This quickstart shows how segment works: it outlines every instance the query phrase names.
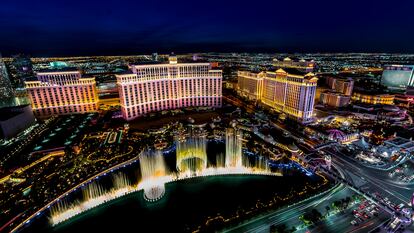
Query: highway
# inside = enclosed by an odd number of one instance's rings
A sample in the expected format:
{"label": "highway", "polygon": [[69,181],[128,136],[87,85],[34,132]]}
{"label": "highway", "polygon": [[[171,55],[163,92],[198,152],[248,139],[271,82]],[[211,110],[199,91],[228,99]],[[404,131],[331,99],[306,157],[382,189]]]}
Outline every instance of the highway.
{"label": "highway", "polygon": [[[318,209],[323,215],[325,212],[325,206],[334,201],[354,194],[354,191],[341,184],[333,189],[309,199],[284,208],[266,215],[257,218],[229,229],[222,231],[225,233],[232,233],[241,232],[250,233],[269,232],[269,227],[272,225],[278,225],[285,224],[289,230],[292,226],[300,226],[302,222],[299,217],[315,208]],[[312,232],[352,232],[356,233],[361,232],[366,232],[375,228],[376,226],[389,218],[388,214],[382,214],[378,217],[372,218],[362,223],[358,226],[352,226],[350,223],[354,218],[351,212],[353,208],[350,208],[346,211],[329,217],[325,220],[320,222],[315,226],[311,228],[307,228],[299,229],[294,232],[306,232],[309,230]]]}
{"label": "highway", "polygon": [[396,204],[403,203],[407,205],[410,201],[414,189],[414,185],[410,185],[398,183],[390,179],[387,172],[379,170],[372,168],[366,167],[344,154],[340,152],[334,150],[330,148],[326,148],[322,150],[331,155],[333,164],[347,174],[347,176],[352,178],[352,182],[357,186],[369,192],[374,193],[378,192],[384,197],[388,197],[390,201]]}

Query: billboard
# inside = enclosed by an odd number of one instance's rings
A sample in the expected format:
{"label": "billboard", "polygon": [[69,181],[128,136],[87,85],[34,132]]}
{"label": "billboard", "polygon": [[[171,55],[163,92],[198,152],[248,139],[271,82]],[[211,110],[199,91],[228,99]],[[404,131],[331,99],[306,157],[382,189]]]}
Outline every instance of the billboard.
{"label": "billboard", "polygon": [[392,89],[405,90],[407,86],[412,85],[414,80],[413,81],[413,76],[414,66],[410,65],[388,65],[384,67],[384,69],[381,80],[381,84],[388,87],[390,89]]}

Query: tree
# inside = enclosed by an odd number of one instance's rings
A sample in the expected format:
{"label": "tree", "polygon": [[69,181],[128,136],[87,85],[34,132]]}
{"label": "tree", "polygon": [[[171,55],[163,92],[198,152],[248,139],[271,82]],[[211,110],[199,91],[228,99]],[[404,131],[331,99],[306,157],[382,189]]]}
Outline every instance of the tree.
{"label": "tree", "polygon": [[329,214],[330,208],[329,206],[325,206],[326,214],[327,216],[328,212]]}
{"label": "tree", "polygon": [[285,224],[280,224],[282,225],[278,225],[276,230],[278,230],[275,232],[280,233],[286,233],[287,228]]}
{"label": "tree", "polygon": [[277,232],[276,225],[271,225],[270,228],[269,232],[270,230],[270,233],[276,233]]}

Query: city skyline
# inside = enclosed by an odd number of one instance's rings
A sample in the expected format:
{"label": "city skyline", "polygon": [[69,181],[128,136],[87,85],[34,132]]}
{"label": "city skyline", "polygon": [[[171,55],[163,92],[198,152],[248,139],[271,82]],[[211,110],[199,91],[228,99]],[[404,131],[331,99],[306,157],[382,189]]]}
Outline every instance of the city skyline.
{"label": "city skyline", "polygon": [[166,53],[173,51],[177,53],[210,51],[217,52],[398,52],[403,53],[414,52],[414,46],[410,41],[414,34],[410,29],[410,11],[414,3],[407,0],[395,5],[379,4],[374,1],[348,1],[343,4],[301,1],[289,2],[260,1],[247,4],[234,1],[200,3],[188,1],[173,2],[163,1],[154,1],[137,4],[133,1],[126,0],[102,4],[96,1],[81,2],[77,1],[66,2],[46,1],[38,2],[24,1],[3,3],[0,13],[0,25],[6,33],[0,40],[0,51],[7,57],[21,52],[35,56],[107,55],[125,55],[157,52]]}

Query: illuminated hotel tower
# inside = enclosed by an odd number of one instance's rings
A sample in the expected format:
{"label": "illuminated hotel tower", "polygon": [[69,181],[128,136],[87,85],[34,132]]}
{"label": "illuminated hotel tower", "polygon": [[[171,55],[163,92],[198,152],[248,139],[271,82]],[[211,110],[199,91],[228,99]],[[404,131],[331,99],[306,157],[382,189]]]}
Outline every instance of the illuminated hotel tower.
{"label": "illuminated hotel tower", "polygon": [[312,122],[312,117],[317,83],[317,79],[314,74],[310,73],[303,75],[288,73],[282,69],[279,69],[274,72],[268,72],[254,73],[243,71],[239,71],[238,76],[238,87],[242,94],[252,96],[256,96],[262,103],[288,115],[290,117],[304,123]]}
{"label": "illuminated hotel tower", "polygon": [[127,121],[150,112],[171,109],[194,106],[203,106],[220,107],[222,103],[222,70],[211,70],[211,63],[177,63],[177,56],[169,56],[169,64],[137,65],[130,65],[131,74],[116,75],[119,90],[121,107],[123,116]]}
{"label": "illuminated hotel tower", "polygon": [[98,101],[95,78],[82,78],[81,72],[76,70],[77,71],[61,71],[39,72],[37,74],[37,80],[33,81],[26,81],[25,86],[32,104],[32,108],[36,116],[62,115],[67,114],[92,112],[97,111],[98,105]]}

